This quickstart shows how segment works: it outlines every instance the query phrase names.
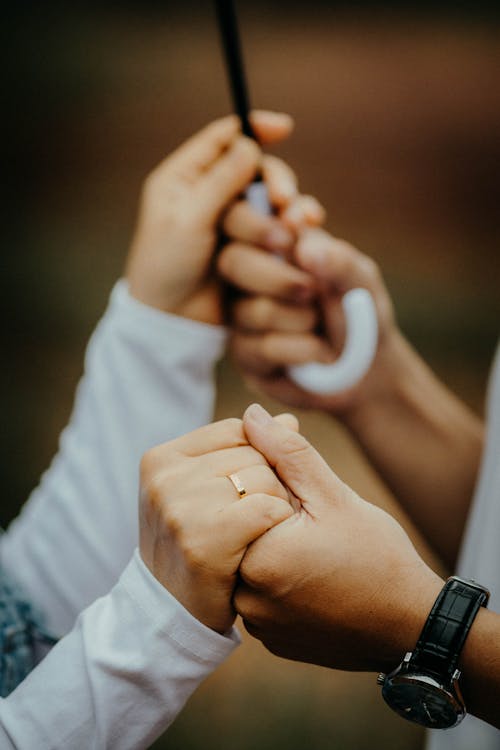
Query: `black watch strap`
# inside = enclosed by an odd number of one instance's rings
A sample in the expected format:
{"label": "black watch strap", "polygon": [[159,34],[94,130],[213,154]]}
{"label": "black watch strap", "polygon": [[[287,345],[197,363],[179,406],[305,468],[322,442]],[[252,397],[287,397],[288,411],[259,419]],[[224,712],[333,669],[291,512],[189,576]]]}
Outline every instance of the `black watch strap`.
{"label": "black watch strap", "polygon": [[455,576],[448,579],[435,602],[422,631],[409,663],[409,668],[433,674],[445,680],[451,679],[456,668],[461,651],[479,608],[488,604],[489,591],[473,581],[468,581]]}

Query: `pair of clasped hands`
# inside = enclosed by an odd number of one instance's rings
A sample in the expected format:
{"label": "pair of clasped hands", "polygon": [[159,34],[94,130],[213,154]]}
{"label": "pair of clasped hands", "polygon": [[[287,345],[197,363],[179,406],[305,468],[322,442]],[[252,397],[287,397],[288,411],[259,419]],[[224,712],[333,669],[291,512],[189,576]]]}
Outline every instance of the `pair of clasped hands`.
{"label": "pair of clasped hands", "polygon": [[[442,583],[418,555],[405,532],[391,516],[367,502],[345,485],[299,432],[296,418],[286,413],[274,418],[256,403],[247,409],[242,419],[229,419],[207,426],[147,452],[141,464],[140,555],[152,573],[196,619],[215,631],[226,634],[240,612],[249,631],[280,656],[342,668],[372,670],[394,665],[413,644]],[[232,353],[249,383],[289,404],[343,413],[379,393],[387,378],[388,364],[398,336],[390,300],[374,263],[352,247],[328,235],[321,227],[325,212],[315,199],[299,194],[292,170],[276,157],[264,156],[258,146],[240,133],[237,118],[228,117],[214,122],[185,143],[153,171],[145,182],[138,223],[127,268],[130,293],[140,301],[164,311],[209,324],[229,323]],[[375,300],[380,332],[378,352],[370,372],[361,385],[334,396],[318,396],[303,391],[286,378],[286,367],[311,361],[332,361],[342,346],[344,332],[340,301],[346,291],[357,286],[368,288]],[[293,124],[288,116],[261,112],[253,114],[253,125],[261,143],[274,143],[288,136]],[[241,196],[258,171],[264,174],[276,215],[258,216]],[[225,306],[227,284],[240,292]],[[241,497],[231,475],[244,489]]]}

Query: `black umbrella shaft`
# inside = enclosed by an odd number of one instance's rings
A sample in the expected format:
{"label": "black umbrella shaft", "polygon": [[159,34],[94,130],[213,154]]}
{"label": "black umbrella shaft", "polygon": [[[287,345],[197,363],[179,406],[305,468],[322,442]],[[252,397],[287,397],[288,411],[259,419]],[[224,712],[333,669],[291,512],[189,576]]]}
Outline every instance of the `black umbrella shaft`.
{"label": "black umbrella shaft", "polygon": [[241,120],[243,134],[255,139],[256,137],[249,120],[249,101],[236,14],[233,0],[215,0],[216,9],[221,37],[225,56],[226,64],[235,110]]}

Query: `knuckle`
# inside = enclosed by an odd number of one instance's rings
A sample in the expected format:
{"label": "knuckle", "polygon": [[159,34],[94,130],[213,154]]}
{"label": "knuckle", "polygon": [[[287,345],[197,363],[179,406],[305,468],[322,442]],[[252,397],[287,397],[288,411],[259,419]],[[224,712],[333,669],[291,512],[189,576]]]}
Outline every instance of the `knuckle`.
{"label": "knuckle", "polygon": [[170,445],[172,441],[159,444],[148,449],[143,455],[140,462],[140,470],[151,474],[156,473],[160,470],[164,472],[172,468],[177,462],[179,455],[173,446]]}
{"label": "knuckle", "polygon": [[141,486],[140,499],[141,511],[150,525],[154,525],[155,519],[161,519],[162,524],[165,513],[165,489],[164,484],[159,475],[156,474],[152,476],[148,475],[147,481],[142,481]]}
{"label": "knuckle", "polygon": [[245,628],[250,632],[257,628],[259,622],[262,622],[262,616],[261,607],[258,607],[255,594],[245,591],[237,590],[234,596],[233,601],[236,610],[244,620]]}
{"label": "knuckle", "polygon": [[227,164],[233,166],[237,166],[240,171],[251,175],[258,165],[261,154],[260,149],[256,142],[245,136],[241,135],[235,141],[227,153]]}
{"label": "knuckle", "polygon": [[254,324],[260,328],[265,328],[271,326],[275,311],[275,307],[272,300],[267,297],[258,297],[253,302],[251,310],[249,314],[252,319]]}
{"label": "knuckle", "polygon": [[310,445],[304,437],[300,433],[290,432],[282,443],[282,451],[285,456],[291,456],[296,457],[297,455],[309,453]]}
{"label": "knuckle", "polygon": [[[252,503],[258,507],[259,516],[267,525],[271,526],[275,524],[278,519],[281,519],[282,515],[279,511],[277,504],[271,502],[268,495],[273,493],[269,492],[269,487],[267,487],[260,491],[253,493],[251,500]],[[264,481],[260,483],[264,485]]]}
{"label": "knuckle", "polygon": [[223,423],[227,429],[228,433],[240,433],[243,424],[241,419],[235,417],[231,417],[224,420],[223,419]]}
{"label": "knuckle", "polygon": [[[283,486],[274,472],[268,465],[262,465],[256,468],[258,469],[260,475],[259,486],[261,486],[264,493],[275,496],[281,497],[285,492]],[[271,519],[276,516],[276,512],[279,508],[273,507],[268,509],[270,521]]]}
{"label": "knuckle", "polygon": [[263,594],[272,594],[274,585],[277,585],[282,575],[282,562],[273,545],[265,542],[265,536],[261,541],[257,541],[244,557],[240,567],[240,571],[243,581],[251,588]]}
{"label": "knuckle", "polygon": [[177,530],[178,543],[182,551],[182,552],[185,563],[190,569],[197,569],[205,567],[207,557],[205,553],[205,549],[202,543],[198,542],[196,538],[189,537],[184,533],[182,528]]}
{"label": "knuckle", "polygon": [[379,279],[380,275],[378,264],[370,257],[365,255],[361,255],[360,260],[360,266],[363,274],[368,280],[375,281]]}
{"label": "knuckle", "polygon": [[238,418],[233,417],[222,420],[224,434],[227,438],[228,444],[229,445],[235,442],[238,445],[245,445],[247,442],[244,436],[243,421]]}
{"label": "knuckle", "polygon": [[268,570],[262,559],[260,559],[253,555],[248,559],[249,555],[247,553],[240,567],[240,572],[246,584],[255,589],[261,591],[265,591],[267,587],[266,584],[266,579],[268,574]]}
{"label": "knuckle", "polygon": [[228,280],[231,280],[237,263],[237,249],[234,244],[230,243],[222,250],[217,259],[217,269],[222,276]]}
{"label": "knuckle", "polygon": [[139,466],[141,482],[148,483],[154,476],[157,473],[162,457],[165,464],[164,456],[164,452],[157,446],[144,453],[140,461],[140,466]]}
{"label": "knuckle", "polygon": [[276,335],[267,333],[261,336],[259,342],[260,356],[265,360],[274,362],[276,357]]}
{"label": "knuckle", "polygon": [[251,322],[253,319],[253,301],[246,299],[238,299],[232,304],[231,315],[231,320],[234,325],[243,329],[247,329],[251,327]]}
{"label": "knuckle", "polygon": [[260,160],[261,156],[261,150],[256,141],[246,136],[239,136],[236,143],[241,152],[244,153],[247,158],[252,161],[256,161]]}

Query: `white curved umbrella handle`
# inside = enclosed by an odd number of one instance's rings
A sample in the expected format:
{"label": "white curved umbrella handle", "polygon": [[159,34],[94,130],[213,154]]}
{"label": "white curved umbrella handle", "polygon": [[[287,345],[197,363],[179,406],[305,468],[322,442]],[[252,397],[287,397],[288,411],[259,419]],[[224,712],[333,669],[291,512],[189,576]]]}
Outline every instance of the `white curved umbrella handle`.
{"label": "white curved umbrella handle", "polygon": [[346,340],[342,353],[336,361],[330,364],[323,364],[314,362],[289,368],[288,373],[290,378],[303,389],[322,395],[338,393],[353,386],[362,379],[369,369],[371,365],[376,352],[378,336],[378,328],[376,312],[372,296],[366,289],[356,288],[346,293],[341,300],[346,320]]}
{"label": "white curved umbrella handle", "polygon": [[[320,395],[335,394],[354,386],[368,371],[373,361],[376,352],[378,339],[378,326],[376,310],[372,295],[366,289],[356,288],[346,293],[341,300],[346,321],[346,339],[343,351],[337,360],[331,364],[313,363],[290,367],[288,371],[289,377],[303,389]],[[246,197],[255,210],[263,214],[271,214],[272,212],[265,183],[256,181],[246,190]]]}

